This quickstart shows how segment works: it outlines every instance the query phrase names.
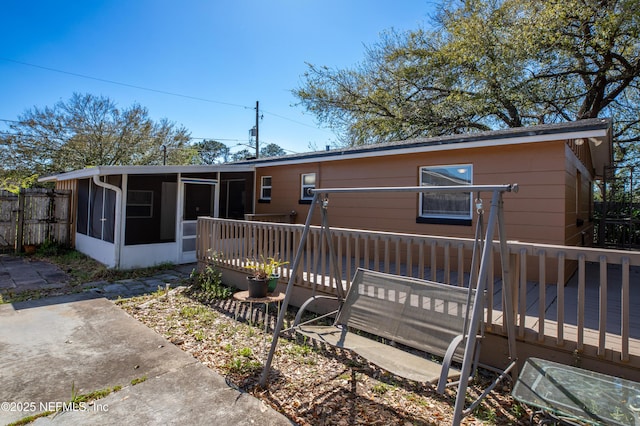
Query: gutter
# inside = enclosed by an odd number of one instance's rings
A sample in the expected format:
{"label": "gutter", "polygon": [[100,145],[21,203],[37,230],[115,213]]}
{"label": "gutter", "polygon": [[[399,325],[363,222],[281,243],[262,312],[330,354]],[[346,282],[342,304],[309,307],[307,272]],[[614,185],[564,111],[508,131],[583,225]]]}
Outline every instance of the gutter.
{"label": "gutter", "polygon": [[121,238],[120,227],[122,214],[121,210],[122,198],[122,189],[114,185],[101,181],[99,175],[93,175],[93,181],[96,185],[109,190],[115,191],[116,195],[115,215],[114,222],[114,234],[115,256],[115,267],[120,269],[121,246],[120,242]]}

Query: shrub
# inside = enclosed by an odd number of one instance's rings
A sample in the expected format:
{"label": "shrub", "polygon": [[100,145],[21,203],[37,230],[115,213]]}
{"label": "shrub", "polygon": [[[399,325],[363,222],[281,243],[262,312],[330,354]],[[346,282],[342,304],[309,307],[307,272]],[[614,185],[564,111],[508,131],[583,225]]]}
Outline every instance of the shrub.
{"label": "shrub", "polygon": [[217,299],[226,299],[232,296],[233,290],[222,283],[222,273],[218,269],[211,265],[207,265],[203,270],[199,272],[194,270],[191,275],[194,288],[201,290],[207,297],[211,297]]}

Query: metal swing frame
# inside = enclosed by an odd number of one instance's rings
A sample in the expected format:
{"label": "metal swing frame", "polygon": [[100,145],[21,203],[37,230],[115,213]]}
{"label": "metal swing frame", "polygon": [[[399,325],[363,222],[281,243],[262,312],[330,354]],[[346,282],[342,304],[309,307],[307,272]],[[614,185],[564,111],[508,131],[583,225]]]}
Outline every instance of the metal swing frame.
{"label": "metal swing frame", "polygon": [[[471,315],[469,330],[478,330],[484,310],[482,301],[486,287],[489,268],[494,266],[491,263],[492,242],[497,226],[500,248],[502,275],[503,319],[507,333],[509,353],[509,365],[500,375],[492,387],[487,388],[474,404],[465,410],[465,397],[473,362],[473,353],[476,343],[476,332],[470,332],[466,338],[463,361],[454,410],[453,425],[459,425],[463,417],[469,413],[495,386],[499,380],[515,368],[517,359],[516,353],[514,313],[506,237],[504,227],[503,194],[507,192],[518,192],[517,184],[499,185],[432,186],[400,187],[323,188],[311,190],[313,197],[298,248],[291,268],[291,272],[274,332],[271,346],[259,382],[260,386],[266,387],[270,370],[284,322],[286,312],[293,291],[295,278],[301,263],[315,208],[320,206],[322,210],[321,228],[328,247],[330,263],[334,266],[334,280],[339,299],[343,302],[345,294],[340,277],[342,277],[337,260],[328,220],[329,194],[401,192],[426,193],[458,193],[463,192],[476,194],[476,200],[480,201],[480,193],[491,193],[490,211],[486,226],[486,231],[483,238],[482,232],[484,212],[480,202],[477,207],[478,221],[476,229],[469,286],[476,289],[475,301]],[[476,269],[478,258],[480,263]]]}

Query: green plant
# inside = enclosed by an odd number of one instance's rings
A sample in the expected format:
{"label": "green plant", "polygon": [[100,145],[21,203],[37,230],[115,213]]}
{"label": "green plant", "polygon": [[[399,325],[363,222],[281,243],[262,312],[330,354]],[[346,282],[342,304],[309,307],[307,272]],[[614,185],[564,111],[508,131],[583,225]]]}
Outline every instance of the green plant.
{"label": "green plant", "polygon": [[233,357],[230,361],[225,364],[225,368],[231,373],[236,373],[241,374],[250,372],[257,369],[261,367],[261,363],[253,359],[253,352],[251,348],[247,347],[243,347],[236,352],[237,356]]}
{"label": "green plant", "polygon": [[389,391],[392,387],[387,384],[384,383],[380,383],[375,385],[372,387],[372,392],[376,394],[381,396],[382,395]]}
{"label": "green plant", "polygon": [[526,415],[526,411],[522,405],[518,402],[516,402],[511,406],[511,411],[515,417],[519,419],[520,418]]}
{"label": "green plant", "polygon": [[131,380],[131,385],[134,386],[138,384],[142,383],[147,380],[147,376],[143,376],[139,378],[135,378]]}
{"label": "green plant", "polygon": [[308,345],[302,344],[291,344],[283,349],[286,354],[290,355],[295,356],[303,358],[310,355],[314,351],[313,348]]}
{"label": "green plant", "polygon": [[251,372],[260,368],[261,364],[257,361],[249,359],[245,357],[236,357],[224,365],[224,367],[229,373],[244,374]]}
{"label": "green plant", "polygon": [[245,357],[251,357],[253,354],[253,352],[251,348],[245,347],[239,350],[238,351],[238,355]]}
{"label": "green plant", "polygon": [[36,255],[39,257],[46,257],[61,256],[65,254],[71,250],[64,246],[49,239],[47,239],[41,244],[37,247]]}
{"label": "green plant", "polygon": [[72,394],[70,402],[75,404],[83,402],[88,402],[103,398],[114,392],[116,392],[122,389],[122,386],[117,385],[112,388],[106,388],[84,394],[79,394],[75,386],[72,382]]}
{"label": "green plant", "polygon": [[200,342],[205,340],[206,336],[205,332],[202,330],[198,330],[194,332],[193,335],[196,340]]}
{"label": "green plant", "polygon": [[232,296],[233,290],[222,283],[222,273],[218,269],[211,265],[207,265],[202,271],[198,271],[194,270],[191,275],[192,280],[194,280],[194,286],[204,292],[206,296],[218,299],[227,299]]}
{"label": "green plant", "polygon": [[260,260],[254,259],[247,259],[246,267],[253,271],[253,277],[258,280],[265,280],[277,274],[278,268],[285,265],[290,262],[280,260],[273,257],[268,257],[266,258],[262,255],[260,255]]}
{"label": "green plant", "polygon": [[13,291],[9,291],[5,294],[3,298],[0,298],[0,303],[14,303],[32,300],[36,300],[47,295],[39,290],[26,290],[18,293],[14,293]]}
{"label": "green plant", "polygon": [[205,308],[200,306],[183,306],[180,310],[180,315],[185,318],[194,318],[201,314]]}
{"label": "green plant", "polygon": [[476,408],[473,413],[478,419],[491,424],[495,424],[497,418],[497,414],[495,408],[489,407],[484,404],[479,404]]}
{"label": "green plant", "polygon": [[6,426],[21,426],[30,424],[34,422],[39,418],[48,416],[55,413],[55,411],[46,411],[33,415],[25,417],[15,422],[11,423],[10,423]]}

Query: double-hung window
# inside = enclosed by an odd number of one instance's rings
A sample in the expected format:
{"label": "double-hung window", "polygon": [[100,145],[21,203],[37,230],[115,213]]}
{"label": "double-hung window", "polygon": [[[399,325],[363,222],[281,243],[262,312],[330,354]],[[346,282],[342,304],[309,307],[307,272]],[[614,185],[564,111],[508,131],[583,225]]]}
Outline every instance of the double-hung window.
{"label": "double-hung window", "polygon": [[260,199],[263,200],[271,200],[272,186],[272,177],[270,176],[262,176],[261,178],[261,182]]}
{"label": "double-hung window", "polygon": [[[472,217],[472,194],[468,192],[426,192],[420,194],[418,222],[450,224],[470,225]],[[462,165],[434,166],[425,166],[420,168],[420,186],[449,186],[472,185],[473,165],[467,164]]]}

